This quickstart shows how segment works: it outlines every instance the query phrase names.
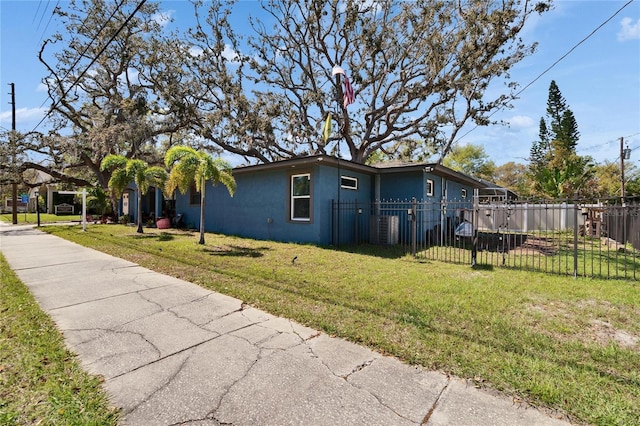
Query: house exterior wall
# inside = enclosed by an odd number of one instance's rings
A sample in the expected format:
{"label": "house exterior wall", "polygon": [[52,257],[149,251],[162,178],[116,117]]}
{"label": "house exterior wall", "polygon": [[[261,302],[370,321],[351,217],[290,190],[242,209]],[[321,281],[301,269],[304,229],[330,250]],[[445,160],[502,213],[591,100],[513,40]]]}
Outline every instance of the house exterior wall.
{"label": "house exterior wall", "polygon": [[384,174],[380,176],[380,200],[376,201],[409,201],[413,198],[420,200],[425,198],[425,183],[423,178],[426,173],[418,171],[412,171],[410,172],[402,172],[390,174]]}
{"label": "house exterior wall", "polygon": [[[372,189],[372,175],[317,164],[315,165],[259,171],[252,173],[238,173],[234,175],[237,185],[235,195],[230,197],[226,188],[221,185],[215,187],[209,182],[206,187],[205,226],[206,231],[249,237],[259,239],[289,242],[331,244],[331,200],[337,200],[339,191],[341,201],[370,201]],[[290,195],[291,175],[311,173],[311,221],[292,221],[290,217],[291,205]],[[200,206],[189,204],[189,192],[183,194],[176,192],[176,213],[183,213],[183,223],[190,227],[198,228],[200,220]],[[358,179],[358,190],[338,188],[340,175]]]}
{"label": "house exterior wall", "polygon": [[[419,211],[418,236],[419,240],[430,233],[439,233],[443,230],[450,230],[461,222],[463,215],[462,210],[473,208],[473,187],[423,170],[414,170],[403,172],[385,173],[380,176],[380,200],[395,201],[411,201],[414,197],[420,204]],[[431,196],[428,190],[428,181],[432,182]],[[454,202],[450,207],[441,201]],[[464,189],[467,197],[462,197]],[[405,221],[404,217],[400,217],[400,221]]]}
{"label": "house exterior wall", "polygon": [[136,222],[137,208],[137,196],[136,189],[127,188],[123,193],[123,195],[120,200],[119,206],[119,212],[118,216],[128,214],[132,222]]}
{"label": "house exterior wall", "polygon": [[[435,226],[439,226],[444,229],[451,229],[456,227],[463,219],[464,213],[461,212],[466,209],[471,210],[473,207],[473,187],[461,183],[453,180],[436,176],[433,177],[435,186],[433,201],[441,203],[441,207],[439,215],[434,208],[430,216],[425,218],[427,222],[426,228],[431,229]],[[463,199],[463,191],[467,192]],[[442,203],[443,199],[446,203]]]}
{"label": "house exterior wall", "polygon": [[[414,197],[418,201],[434,201],[438,202],[443,198],[452,201],[463,201],[468,200],[472,203],[473,187],[424,171],[409,171],[407,172],[399,172],[391,174],[382,174],[380,178],[380,200],[391,201],[411,201]],[[428,181],[433,182],[432,195],[428,193]],[[462,199],[462,189],[466,190],[466,198]]]}
{"label": "house exterior wall", "polygon": [[[190,194],[188,189],[184,195],[177,189],[174,196],[176,203],[176,214],[183,214],[183,219],[182,221],[184,225],[190,228],[199,228],[199,218],[200,206],[198,205],[190,204]],[[205,223],[206,225],[206,218]]]}
{"label": "house exterior wall", "polygon": [[[367,220],[370,213],[369,208],[373,199],[375,175],[339,168],[325,167],[322,171],[323,203],[323,216],[325,220],[323,224],[323,244],[353,243],[351,238],[338,238],[339,235],[343,236],[347,235],[354,236],[356,231],[358,221]],[[344,188],[341,184],[342,176],[348,180],[357,179],[357,189]],[[359,214],[357,209],[345,209],[339,212],[338,205],[343,206],[347,204],[361,206],[363,214]]]}
{"label": "house exterior wall", "polygon": [[[373,201],[409,202],[409,211],[413,197],[418,201],[418,233],[421,239],[434,232],[441,233],[457,225],[468,200],[469,209],[473,204],[474,181],[440,166],[411,166],[392,169],[382,169],[340,161],[332,157],[318,156],[243,168],[233,170],[238,189],[232,198],[224,186],[213,187],[209,182],[206,188],[205,231],[266,240],[302,243],[327,244],[341,244],[368,240],[372,228],[381,215],[397,215],[401,227],[406,227],[411,219],[406,207],[396,213],[391,213],[393,206],[387,206],[385,212],[380,209],[381,204],[373,205]],[[191,228],[199,228],[200,204],[190,204],[190,193],[182,194],[175,192],[175,213],[183,215],[183,224]],[[292,197],[292,176],[310,174],[309,186],[298,179],[296,189],[305,193]],[[296,207],[296,219],[292,220],[292,206]],[[307,187],[310,195],[308,210],[306,200]],[[346,188],[341,185],[341,177],[345,177]],[[454,204],[442,203],[443,197]],[[462,190],[466,190],[466,197],[462,199]]]}

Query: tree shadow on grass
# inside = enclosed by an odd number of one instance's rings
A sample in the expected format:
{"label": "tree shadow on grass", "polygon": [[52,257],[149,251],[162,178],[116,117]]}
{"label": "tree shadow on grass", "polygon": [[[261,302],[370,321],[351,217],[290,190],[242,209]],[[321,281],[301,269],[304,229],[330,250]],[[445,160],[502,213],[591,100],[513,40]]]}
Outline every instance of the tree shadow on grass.
{"label": "tree shadow on grass", "polygon": [[345,252],[355,254],[359,254],[389,259],[398,259],[406,256],[406,253],[402,247],[398,245],[384,245],[362,244],[355,245],[355,244],[335,246],[327,246],[327,248],[331,250]]}
{"label": "tree shadow on grass", "polygon": [[487,271],[492,271],[494,270],[494,266],[490,264],[477,264],[479,263],[472,265],[472,269],[476,270]]}
{"label": "tree shadow on grass", "polygon": [[137,239],[143,240],[148,239],[162,242],[167,241],[171,241],[175,239],[175,235],[174,235],[170,233],[162,232],[163,233],[155,234],[147,233],[130,235],[133,237]]}
{"label": "tree shadow on grass", "polygon": [[255,248],[238,246],[234,245],[228,245],[223,247],[214,247],[204,248],[203,251],[213,256],[219,256],[223,257],[227,256],[232,257],[247,257],[256,258],[264,256],[263,252],[271,249],[267,247],[259,247]]}

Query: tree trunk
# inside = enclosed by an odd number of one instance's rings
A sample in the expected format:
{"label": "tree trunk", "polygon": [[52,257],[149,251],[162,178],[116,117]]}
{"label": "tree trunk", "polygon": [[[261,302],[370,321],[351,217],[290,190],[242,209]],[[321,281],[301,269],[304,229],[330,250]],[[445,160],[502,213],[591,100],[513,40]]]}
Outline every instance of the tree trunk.
{"label": "tree trunk", "polygon": [[198,243],[201,244],[205,244],[204,231],[205,208],[205,192],[206,180],[205,182],[203,178],[203,182],[201,184],[201,198],[200,221],[200,238]]}
{"label": "tree trunk", "polygon": [[137,233],[143,233],[142,220],[142,205],[141,207],[142,195],[140,190],[138,187],[137,192]]}

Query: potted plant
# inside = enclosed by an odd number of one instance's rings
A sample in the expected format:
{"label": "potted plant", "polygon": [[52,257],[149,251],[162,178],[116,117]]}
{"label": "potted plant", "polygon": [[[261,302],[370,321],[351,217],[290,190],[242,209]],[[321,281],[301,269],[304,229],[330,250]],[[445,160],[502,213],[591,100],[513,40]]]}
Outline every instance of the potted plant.
{"label": "potted plant", "polygon": [[158,229],[169,229],[171,226],[171,222],[169,218],[167,217],[161,217],[163,218],[158,218],[156,222],[156,225]]}

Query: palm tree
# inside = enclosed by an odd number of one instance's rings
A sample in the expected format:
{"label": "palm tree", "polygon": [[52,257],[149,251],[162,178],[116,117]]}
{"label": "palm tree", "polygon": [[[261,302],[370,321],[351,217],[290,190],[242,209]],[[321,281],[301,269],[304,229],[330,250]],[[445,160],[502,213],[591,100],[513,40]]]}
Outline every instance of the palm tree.
{"label": "palm tree", "polygon": [[111,168],[112,172],[108,185],[111,190],[115,192],[117,197],[121,196],[125,188],[133,181],[136,185],[138,189],[137,194],[137,233],[143,233],[142,222],[142,204],[141,206],[142,195],[146,194],[150,186],[163,187],[167,177],[167,173],[162,167],[156,166],[150,166],[144,161],[137,159],[129,159],[121,155],[110,154],[103,159],[100,168],[103,171]]}
{"label": "palm tree", "polygon": [[171,194],[178,188],[183,195],[191,185],[195,183],[195,189],[201,193],[200,208],[200,237],[199,244],[204,244],[204,225],[205,191],[206,182],[211,181],[214,186],[221,182],[226,188],[232,197],[236,188],[236,182],[232,175],[231,166],[225,161],[219,158],[214,159],[209,155],[186,146],[174,146],[168,150],[165,156],[165,166],[171,169],[165,188],[166,193]]}

